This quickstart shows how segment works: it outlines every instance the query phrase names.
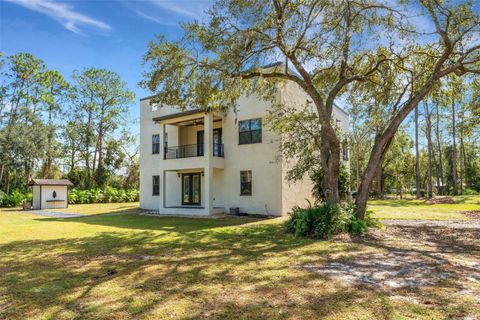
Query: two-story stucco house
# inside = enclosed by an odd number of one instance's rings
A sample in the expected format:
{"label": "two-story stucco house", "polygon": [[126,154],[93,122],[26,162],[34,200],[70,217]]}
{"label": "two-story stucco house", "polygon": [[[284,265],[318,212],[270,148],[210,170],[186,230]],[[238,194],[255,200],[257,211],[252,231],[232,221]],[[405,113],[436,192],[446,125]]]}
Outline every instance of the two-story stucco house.
{"label": "two-story stucco house", "polygon": [[[236,113],[232,110],[206,112],[193,109],[181,113],[178,108],[152,105],[149,98],[141,99],[140,162],[140,207],[147,210],[157,211],[161,214],[182,215],[210,215],[229,212],[230,208],[238,207],[241,213],[273,215],[279,216],[287,214],[294,205],[307,206],[307,199],[311,200],[312,183],[308,178],[293,184],[285,179],[289,165],[279,154],[279,136],[271,131],[265,123],[265,118],[270,104],[253,96],[241,96]],[[308,97],[295,83],[287,82],[278,88],[278,99],[289,105],[305,105]],[[343,131],[348,132],[348,114],[337,107],[333,112],[337,124]],[[343,152],[344,161],[349,159],[346,148]]]}

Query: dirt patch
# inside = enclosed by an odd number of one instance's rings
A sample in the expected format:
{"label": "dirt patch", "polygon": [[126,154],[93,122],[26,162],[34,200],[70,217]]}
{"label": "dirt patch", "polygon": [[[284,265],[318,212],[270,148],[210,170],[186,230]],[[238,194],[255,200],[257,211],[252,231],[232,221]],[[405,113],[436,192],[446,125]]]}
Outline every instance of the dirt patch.
{"label": "dirt patch", "polygon": [[472,211],[465,211],[461,213],[465,215],[468,217],[468,218],[476,220],[480,220],[480,210],[474,210]]}
{"label": "dirt patch", "polygon": [[442,270],[441,266],[448,263],[446,260],[440,257],[431,257],[427,259],[418,254],[398,251],[392,252],[362,255],[346,261],[333,261],[323,265],[307,265],[301,266],[305,269],[342,282],[348,285],[356,285],[369,286],[379,288],[413,288],[436,285],[439,281],[444,280],[453,276],[450,272]]}
{"label": "dirt patch", "polygon": [[455,204],[455,200],[451,197],[436,197],[436,198],[426,201],[426,204],[430,205],[439,204]]}
{"label": "dirt patch", "polygon": [[480,229],[463,228],[459,229],[456,225],[452,227],[448,225],[390,225],[383,229],[373,229],[365,236],[348,239],[335,239],[335,241],[348,241],[376,248],[380,251],[339,257],[335,257],[322,264],[304,264],[296,267],[339,281],[345,285],[368,287],[379,290],[408,289],[433,286],[437,287],[450,286],[455,282],[455,287],[461,288],[473,286],[480,288]]}

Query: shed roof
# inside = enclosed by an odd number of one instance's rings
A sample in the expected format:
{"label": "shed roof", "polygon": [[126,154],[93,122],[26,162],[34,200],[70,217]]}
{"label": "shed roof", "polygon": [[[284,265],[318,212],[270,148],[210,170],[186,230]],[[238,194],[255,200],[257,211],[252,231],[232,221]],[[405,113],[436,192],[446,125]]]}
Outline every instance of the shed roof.
{"label": "shed roof", "polygon": [[74,184],[67,179],[33,179],[29,182],[29,186],[39,185],[58,186],[74,186],[72,185]]}

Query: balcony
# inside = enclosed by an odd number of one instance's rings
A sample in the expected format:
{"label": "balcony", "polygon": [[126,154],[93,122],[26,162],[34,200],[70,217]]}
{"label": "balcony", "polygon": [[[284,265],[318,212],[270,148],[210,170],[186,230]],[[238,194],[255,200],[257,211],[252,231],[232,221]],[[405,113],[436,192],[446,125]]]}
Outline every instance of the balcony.
{"label": "balcony", "polygon": [[[164,159],[175,159],[195,157],[200,157],[204,155],[204,144],[187,144],[189,145],[184,145],[165,148],[164,153]],[[224,157],[224,144],[214,143],[213,146],[213,156],[218,157]]]}

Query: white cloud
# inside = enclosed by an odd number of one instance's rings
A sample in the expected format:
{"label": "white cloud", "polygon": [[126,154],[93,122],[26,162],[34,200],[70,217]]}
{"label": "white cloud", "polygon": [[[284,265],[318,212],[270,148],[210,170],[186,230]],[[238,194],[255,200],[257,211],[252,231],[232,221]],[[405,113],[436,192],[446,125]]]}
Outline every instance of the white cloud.
{"label": "white cloud", "polygon": [[159,17],[157,17],[147,14],[142,11],[138,10],[134,10],[137,14],[145,19],[149,20],[162,25],[176,26],[178,24],[168,21],[167,21]]}
{"label": "white cloud", "polygon": [[101,21],[92,18],[76,11],[70,5],[50,0],[6,0],[6,1],[17,4],[33,11],[39,12],[52,18],[59,22],[67,29],[80,35],[81,31],[80,27],[85,26],[107,31],[112,29],[109,25]]}
{"label": "white cloud", "polygon": [[152,0],[152,3],[161,8],[185,16],[196,18],[200,16],[202,12],[198,12],[194,11],[191,10],[192,6],[192,4],[190,1],[182,2],[165,1],[161,0]]}

